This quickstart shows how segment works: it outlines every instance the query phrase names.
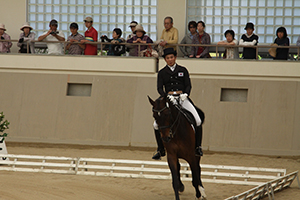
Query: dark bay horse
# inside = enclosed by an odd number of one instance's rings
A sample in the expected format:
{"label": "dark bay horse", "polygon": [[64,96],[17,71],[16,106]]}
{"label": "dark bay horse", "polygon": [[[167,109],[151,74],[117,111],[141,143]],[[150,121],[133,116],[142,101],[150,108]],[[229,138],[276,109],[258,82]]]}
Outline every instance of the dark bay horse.
{"label": "dark bay horse", "polygon": [[[189,122],[183,114],[181,108],[179,104],[175,105],[166,97],[161,97],[154,101],[148,96],[149,101],[153,107],[152,109],[154,118],[159,127],[159,128],[164,145],[167,151],[167,159],[169,167],[171,171],[173,188],[175,193],[176,200],[179,200],[179,192],[184,192],[184,186],[180,178],[180,167],[179,158],[186,160],[189,164],[191,169],[192,175],[192,183],[196,191],[196,199],[206,199],[206,195],[202,183],[201,178],[200,157],[195,156],[195,133],[193,128]],[[204,115],[199,117],[204,121]]]}

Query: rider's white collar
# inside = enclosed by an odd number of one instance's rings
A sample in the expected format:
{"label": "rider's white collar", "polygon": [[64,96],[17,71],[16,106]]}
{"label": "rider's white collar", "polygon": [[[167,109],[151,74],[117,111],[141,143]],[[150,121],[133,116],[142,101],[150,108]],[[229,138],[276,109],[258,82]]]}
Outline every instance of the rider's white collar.
{"label": "rider's white collar", "polygon": [[169,67],[171,71],[174,71],[176,66],[176,62],[173,66],[166,65]]}

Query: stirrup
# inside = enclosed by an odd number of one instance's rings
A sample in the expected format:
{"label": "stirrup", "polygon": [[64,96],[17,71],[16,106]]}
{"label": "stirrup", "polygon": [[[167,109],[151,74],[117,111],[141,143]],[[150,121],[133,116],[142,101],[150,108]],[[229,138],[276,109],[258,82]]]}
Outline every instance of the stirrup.
{"label": "stirrup", "polygon": [[195,151],[195,155],[197,156],[201,156],[199,157],[203,156],[203,153],[202,148],[203,147],[199,146],[197,147],[196,147]]}
{"label": "stirrup", "polygon": [[155,152],[152,158],[152,159],[157,160],[161,160],[161,157],[165,156],[165,151],[163,150],[164,151],[159,151],[159,150]]}

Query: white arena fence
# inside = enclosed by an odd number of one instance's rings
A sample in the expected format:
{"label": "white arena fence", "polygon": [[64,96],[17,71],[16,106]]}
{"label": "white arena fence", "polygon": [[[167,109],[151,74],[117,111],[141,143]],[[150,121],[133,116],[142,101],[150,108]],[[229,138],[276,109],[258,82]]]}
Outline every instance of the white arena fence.
{"label": "white arena fence", "polygon": [[[46,156],[24,155],[0,154],[0,171],[33,172],[58,173],[63,174],[101,176],[137,178],[156,179],[172,179],[171,174],[166,161],[149,161],[135,160],[113,159],[91,158],[78,158],[66,157]],[[274,200],[274,192],[280,191],[285,188],[289,187],[297,177],[299,187],[300,189],[300,185],[297,171],[290,174],[286,175],[286,169],[263,168],[251,167],[215,165],[201,164],[202,171],[201,174],[203,182],[228,184],[251,185],[255,185],[256,187],[240,194],[230,197],[224,200],[257,200],[262,198],[268,196],[269,200]],[[191,172],[187,163],[181,163],[181,179],[184,181],[192,181]]]}
{"label": "white arena fence", "polygon": [[[116,177],[144,178],[149,179],[172,179],[171,174],[166,161],[151,161],[133,160],[113,159],[91,158],[77,158],[65,157],[47,156],[25,155],[18,155],[8,154],[6,155],[0,155],[0,157],[6,158],[6,160],[0,160],[0,170],[26,172],[35,172],[56,173],[80,175],[107,176]],[[258,186],[268,181],[273,180],[286,175],[286,169],[278,169],[253,167],[231,166],[217,165],[201,164],[201,176],[203,182],[213,183],[252,185]],[[181,163],[181,179],[184,181],[192,181],[191,172],[187,163]]]}
{"label": "white arena fence", "polygon": [[298,187],[300,188],[300,184],[298,176],[298,171],[289,174],[271,181],[244,192],[238,195],[230,197],[224,200],[258,200],[263,198],[264,197],[268,196],[268,200],[274,200],[275,198],[274,193],[282,190],[290,186],[295,179],[297,178],[298,183]]}

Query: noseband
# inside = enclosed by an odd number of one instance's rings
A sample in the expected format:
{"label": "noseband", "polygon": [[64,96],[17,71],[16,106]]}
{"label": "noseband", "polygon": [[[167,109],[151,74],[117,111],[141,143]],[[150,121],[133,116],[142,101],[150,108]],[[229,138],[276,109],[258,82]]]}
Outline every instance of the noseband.
{"label": "noseband", "polygon": [[174,127],[179,118],[180,114],[180,112],[178,112],[178,114],[175,120],[173,121],[173,119],[171,113],[171,108],[170,110],[169,105],[167,101],[165,107],[159,110],[153,109],[151,110],[154,112],[158,113],[159,117],[163,111],[167,109],[169,109],[169,115],[171,115],[171,122],[172,120],[173,122],[172,124],[170,123],[172,125],[164,126],[158,126],[158,128],[161,132],[161,130],[169,128],[170,130],[169,135],[170,133],[170,138],[173,138],[175,136],[177,128],[178,128],[178,123],[176,128],[173,132],[172,130]]}

